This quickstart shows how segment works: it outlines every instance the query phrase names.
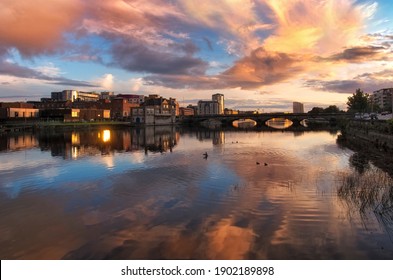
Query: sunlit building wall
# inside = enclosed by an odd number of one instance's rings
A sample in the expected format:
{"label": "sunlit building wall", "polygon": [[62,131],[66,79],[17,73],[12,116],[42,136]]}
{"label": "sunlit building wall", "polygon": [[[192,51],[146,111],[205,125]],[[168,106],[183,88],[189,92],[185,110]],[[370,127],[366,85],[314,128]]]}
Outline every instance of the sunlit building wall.
{"label": "sunlit building wall", "polygon": [[224,95],[222,94],[217,93],[217,94],[212,95],[212,101],[214,101],[218,102],[218,114],[224,114],[224,107],[225,109],[224,102]]}
{"label": "sunlit building wall", "polygon": [[99,100],[100,99],[100,95],[99,93],[91,92],[85,92],[79,91],[77,96],[77,100],[80,101],[85,101],[94,102]]}
{"label": "sunlit building wall", "polygon": [[52,92],[51,95],[51,99],[55,101],[71,101],[73,102],[77,100],[78,98],[78,91],[74,90],[64,90],[60,92]]}
{"label": "sunlit building wall", "polygon": [[186,108],[182,107],[178,110],[180,111],[180,115],[183,116],[192,116],[196,113],[194,113],[194,109],[192,108]]}
{"label": "sunlit building wall", "polygon": [[293,113],[304,113],[304,104],[299,102],[293,102]]}
{"label": "sunlit building wall", "polygon": [[393,92],[393,88],[384,88],[386,89],[381,89],[373,92],[372,99],[373,103],[377,105],[383,111],[391,111],[392,109],[393,98],[392,100]]}
{"label": "sunlit building wall", "polygon": [[202,100],[198,101],[198,115],[218,115],[219,113],[219,103],[216,101],[205,101]]}

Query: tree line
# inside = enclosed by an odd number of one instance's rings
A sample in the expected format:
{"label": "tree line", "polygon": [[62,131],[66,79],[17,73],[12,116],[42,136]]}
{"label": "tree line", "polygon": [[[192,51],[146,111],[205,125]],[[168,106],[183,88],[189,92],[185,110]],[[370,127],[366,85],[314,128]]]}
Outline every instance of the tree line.
{"label": "tree line", "polygon": [[[374,103],[371,95],[362,91],[361,89],[357,89],[352,95],[348,97],[348,99],[346,103],[348,112],[353,113],[367,113],[374,112],[389,111],[393,108],[380,108],[379,105]],[[319,107],[314,107],[307,113],[311,114],[330,113],[335,113],[344,112],[334,105],[332,105],[325,108]]]}

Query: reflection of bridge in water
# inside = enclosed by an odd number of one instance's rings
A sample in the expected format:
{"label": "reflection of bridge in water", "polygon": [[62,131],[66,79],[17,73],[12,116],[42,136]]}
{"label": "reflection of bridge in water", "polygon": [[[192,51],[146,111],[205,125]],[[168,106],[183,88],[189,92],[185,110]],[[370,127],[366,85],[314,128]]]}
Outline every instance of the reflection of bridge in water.
{"label": "reflection of bridge in water", "polygon": [[293,127],[301,126],[301,122],[304,120],[312,120],[314,119],[325,120],[331,123],[335,123],[337,120],[342,119],[353,118],[353,114],[343,113],[323,113],[319,114],[297,113],[267,113],[265,114],[248,114],[228,115],[224,115],[184,116],[180,118],[180,122],[192,124],[201,123],[205,121],[212,121],[221,122],[222,125],[231,125],[234,121],[242,119],[249,119],[253,120],[258,124],[255,126],[262,127],[267,126],[266,122],[272,119],[276,119],[278,118],[291,120]]}

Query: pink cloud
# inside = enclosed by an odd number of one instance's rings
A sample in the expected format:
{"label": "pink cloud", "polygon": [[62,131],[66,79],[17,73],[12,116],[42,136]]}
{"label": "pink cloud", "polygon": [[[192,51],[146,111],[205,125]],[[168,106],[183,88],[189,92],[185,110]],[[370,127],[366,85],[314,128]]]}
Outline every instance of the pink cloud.
{"label": "pink cloud", "polygon": [[79,23],[78,21],[82,12],[83,6],[81,0],[69,0],[65,1],[59,0],[38,0],[34,1],[26,0],[2,0],[0,4],[0,48],[16,48],[23,56],[30,56],[50,52],[54,52],[59,48],[63,47],[66,43],[63,36],[65,32],[73,30]]}

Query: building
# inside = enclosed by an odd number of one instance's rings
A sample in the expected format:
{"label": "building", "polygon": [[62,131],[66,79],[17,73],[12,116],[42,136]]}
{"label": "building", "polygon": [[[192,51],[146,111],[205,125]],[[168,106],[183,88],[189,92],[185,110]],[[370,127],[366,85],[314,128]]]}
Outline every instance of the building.
{"label": "building", "polygon": [[143,103],[145,99],[145,96],[143,95],[124,94],[119,94],[115,97],[118,98],[122,98],[132,104],[136,104],[139,105]]}
{"label": "building", "polygon": [[75,101],[78,97],[78,92],[75,90],[64,90],[60,92],[51,92],[51,99],[54,101],[71,101],[71,102]]}
{"label": "building", "polygon": [[20,102],[12,102],[10,103],[0,103],[0,119],[7,119],[11,118],[14,119],[35,118],[39,117],[39,109],[35,108],[33,104],[26,103]]}
{"label": "building", "polygon": [[114,97],[114,92],[104,91],[106,92],[101,92],[100,99],[105,100],[109,100]]}
{"label": "building", "polygon": [[299,102],[293,102],[293,112],[294,114],[299,113],[304,113],[304,104]]}
{"label": "building", "polygon": [[78,101],[87,101],[92,102],[97,101],[99,100],[101,95],[99,93],[91,92],[87,92],[72,90],[64,90],[60,92],[52,92],[51,95],[51,99],[54,101],[69,101],[73,102]]}
{"label": "building", "polygon": [[222,115],[223,113],[224,115],[224,107],[225,109],[224,102],[224,95],[219,93],[212,95],[212,101],[214,101],[218,102],[218,114]]}
{"label": "building", "polygon": [[222,115],[225,113],[224,104],[224,95],[222,94],[217,93],[217,94],[212,95],[212,99],[211,101],[199,100],[197,106],[197,114],[200,115]]}
{"label": "building", "polygon": [[239,111],[237,110],[226,108],[224,110],[224,114],[227,115],[235,115],[239,114]]}
{"label": "building", "polygon": [[194,116],[195,114],[195,112],[193,108],[185,107],[187,108],[183,107],[180,107],[179,112],[180,112],[180,116]]}
{"label": "building", "polygon": [[111,100],[111,117],[114,119],[121,119],[130,117],[131,108],[140,107],[138,106],[140,105],[131,103],[126,99],[124,99],[120,97],[116,97]]}
{"label": "building", "polygon": [[205,115],[218,115],[219,113],[219,103],[216,101],[205,101],[201,100],[199,101],[198,102],[198,108],[197,113],[202,116]]}
{"label": "building", "polygon": [[94,102],[95,102],[99,100],[101,96],[99,93],[91,92],[86,92],[78,91],[77,94],[77,99],[75,100],[79,101]]}
{"label": "building", "polygon": [[131,123],[137,125],[141,124],[146,125],[167,125],[174,124],[176,121],[177,108],[178,104],[175,99],[168,99],[154,95],[150,95],[140,107],[132,108],[131,113]]}
{"label": "building", "polygon": [[372,98],[373,104],[377,105],[381,111],[392,111],[392,107],[393,99],[392,100],[393,92],[393,88],[384,88],[386,89],[381,89],[373,92]]}
{"label": "building", "polygon": [[40,117],[45,119],[54,119],[60,121],[68,122],[91,121],[102,120],[110,118],[110,110],[101,109],[95,108],[87,108],[83,109],[77,108],[48,108],[40,110]]}

